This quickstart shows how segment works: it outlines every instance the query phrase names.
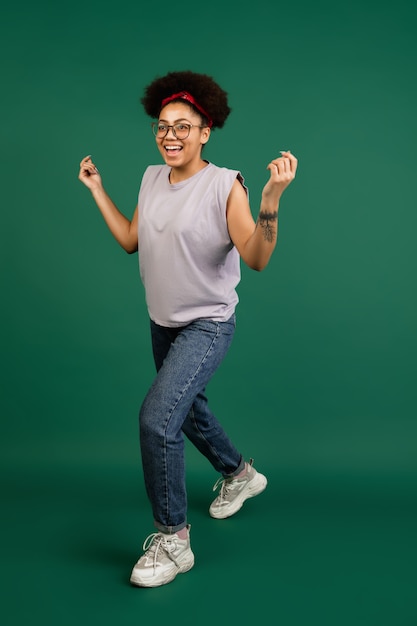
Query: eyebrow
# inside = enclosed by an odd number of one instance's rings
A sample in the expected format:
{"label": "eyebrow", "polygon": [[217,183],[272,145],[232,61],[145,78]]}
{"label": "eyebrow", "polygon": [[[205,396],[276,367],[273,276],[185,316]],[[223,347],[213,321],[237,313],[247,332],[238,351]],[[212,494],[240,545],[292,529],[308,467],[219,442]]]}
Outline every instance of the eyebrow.
{"label": "eyebrow", "polygon": [[[183,121],[187,122],[187,123],[191,124],[193,123],[186,119],[188,118],[179,118],[173,122],[174,124]],[[160,117],[159,122],[165,122],[169,123],[169,121],[161,118]]]}

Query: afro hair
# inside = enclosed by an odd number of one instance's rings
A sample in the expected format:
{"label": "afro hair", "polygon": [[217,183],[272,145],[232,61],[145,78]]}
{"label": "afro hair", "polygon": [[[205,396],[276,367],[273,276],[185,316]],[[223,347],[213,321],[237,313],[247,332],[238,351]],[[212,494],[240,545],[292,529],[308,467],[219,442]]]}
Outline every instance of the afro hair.
{"label": "afro hair", "polygon": [[[185,91],[191,94],[195,100],[207,113],[212,118],[212,127],[222,128],[231,110],[228,105],[227,94],[211,77],[205,74],[197,73],[190,71],[180,71],[178,72],[170,72],[164,76],[156,78],[145,90],[144,95],[141,101],[147,114],[155,119],[159,116],[162,106],[162,101],[166,98],[181,91]],[[189,102],[186,103],[201,116],[201,112]]]}

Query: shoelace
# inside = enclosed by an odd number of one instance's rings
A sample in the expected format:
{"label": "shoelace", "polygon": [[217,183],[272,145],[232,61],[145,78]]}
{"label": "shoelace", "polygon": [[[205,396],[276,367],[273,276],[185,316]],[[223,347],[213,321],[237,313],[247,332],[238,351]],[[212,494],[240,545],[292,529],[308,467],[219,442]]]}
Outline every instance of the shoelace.
{"label": "shoelace", "polygon": [[[239,479],[227,479],[220,476],[216,482],[213,487],[213,491],[217,491],[216,490],[220,484],[221,486],[219,496],[220,500],[223,500],[227,495],[229,491],[232,491],[239,486]],[[250,458],[249,463],[246,464],[247,469],[253,465],[253,460],[254,459]]]}
{"label": "shoelace", "polygon": [[220,500],[224,500],[227,495],[229,491],[233,491],[234,489],[238,487],[238,481],[234,480],[227,479],[220,477],[216,482],[213,488],[214,492],[221,484],[219,495]]}
{"label": "shoelace", "polygon": [[178,564],[174,556],[171,554],[175,549],[177,545],[176,539],[174,536],[172,540],[168,541],[166,537],[160,533],[151,533],[145,540],[143,544],[143,549],[145,553],[153,554],[153,564],[154,570],[156,566],[159,550],[162,549],[171,560],[178,566]]}

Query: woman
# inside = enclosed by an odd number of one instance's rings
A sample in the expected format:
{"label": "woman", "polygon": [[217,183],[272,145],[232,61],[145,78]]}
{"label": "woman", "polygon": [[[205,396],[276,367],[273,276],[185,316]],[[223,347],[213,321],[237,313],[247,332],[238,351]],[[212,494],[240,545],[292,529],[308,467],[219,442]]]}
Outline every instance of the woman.
{"label": "woman", "polygon": [[104,190],[100,175],[89,155],[81,161],[79,178],[89,189],[113,236],[128,253],[139,251],[140,274],[144,285],[150,321],[153,352],[157,374],[140,410],[140,438],[144,479],[157,530],[144,543],[144,553],[133,569],[130,579],[133,585],[151,587],[167,583],[193,566],[194,558],[190,545],[184,461],[184,433],[220,474],[220,491],[209,510],[211,517],[223,519],[235,514],[247,499],[265,490],[267,480],[237,450],[209,408],[205,391],[206,385],[222,361],[231,343],[235,327],[236,287],[240,279],[240,257],[251,268],[260,271],[267,265],[277,241],[279,201],[282,193],[295,176],[298,160],[287,150],[268,164],[269,178],[263,190],[259,215],[255,224],[249,205],[247,190],[240,172],[215,166],[202,158],[202,150],[210,138],[212,129],[222,127],[230,112],[225,91],[209,76],[188,71],[170,73],[153,81],[146,89],[142,100],[146,113],[156,120],[152,125],[157,146],[165,164],[148,166],[143,176],[136,208],[131,221],[121,213]]}

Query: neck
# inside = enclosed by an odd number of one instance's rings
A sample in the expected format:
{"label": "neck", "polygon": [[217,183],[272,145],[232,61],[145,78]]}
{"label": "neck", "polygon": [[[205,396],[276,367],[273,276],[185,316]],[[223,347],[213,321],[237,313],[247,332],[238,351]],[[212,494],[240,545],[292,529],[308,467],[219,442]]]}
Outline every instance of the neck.
{"label": "neck", "polygon": [[193,176],[197,173],[203,169],[208,165],[207,161],[201,159],[200,161],[191,167],[189,166],[185,168],[177,167],[172,167],[169,176],[169,180],[171,184],[175,184],[183,181]]}

